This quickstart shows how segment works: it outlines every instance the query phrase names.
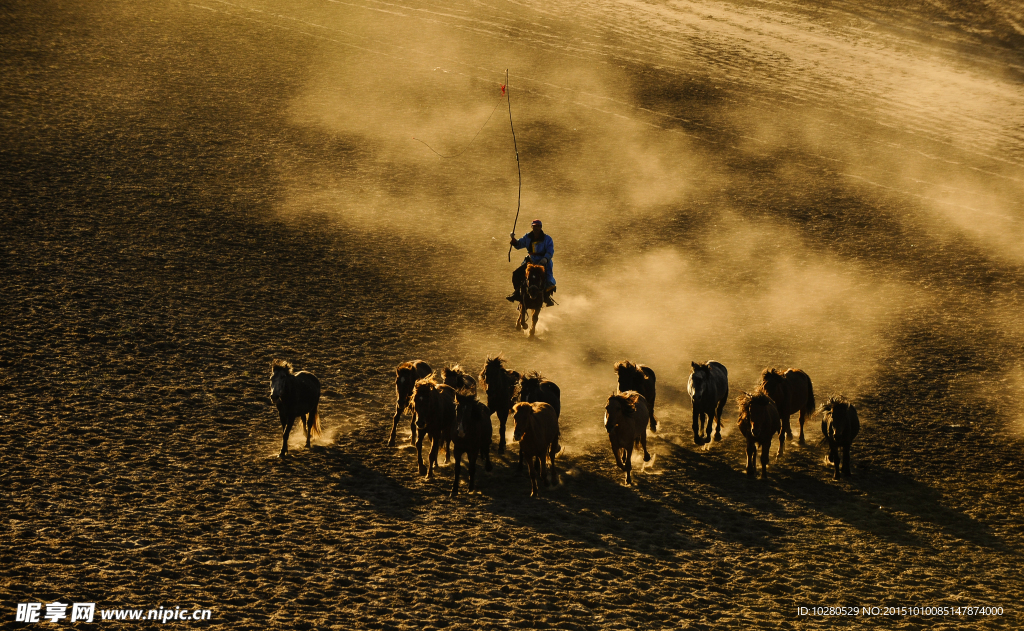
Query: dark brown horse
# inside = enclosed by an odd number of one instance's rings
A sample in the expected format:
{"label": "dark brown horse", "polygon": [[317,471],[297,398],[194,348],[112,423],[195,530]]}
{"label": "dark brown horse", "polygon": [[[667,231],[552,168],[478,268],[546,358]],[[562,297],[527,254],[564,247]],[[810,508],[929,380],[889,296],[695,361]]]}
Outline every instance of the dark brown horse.
{"label": "dark brown horse", "polygon": [[635,391],[644,396],[650,416],[650,427],[653,432],[657,432],[657,422],[654,413],[656,394],[656,377],[653,369],[647,366],[624,360],[614,364],[614,369],[617,375],[617,388],[619,392]]}
{"label": "dark brown horse", "polygon": [[513,403],[513,399],[519,380],[519,374],[504,368],[505,359],[500,353],[496,358],[487,357],[485,365],[479,375],[479,380],[485,391],[489,410],[497,415],[499,422],[499,437],[498,454],[504,453],[506,445],[506,426],[508,415]]}
{"label": "dark brown horse", "polygon": [[756,475],[756,466],[755,462],[758,446],[761,450],[761,478],[766,480],[772,436],[779,435],[779,449],[777,460],[783,456],[786,436],[775,403],[763,390],[758,389],[752,394],[745,393],[736,399],[739,406],[738,427],[747,441],[746,451],[747,455],[747,475],[752,476]]}
{"label": "dark brown horse", "polygon": [[[850,476],[850,455],[852,443],[860,428],[858,415],[854,406],[842,396],[832,396],[820,407],[823,414],[821,425],[822,434],[829,447],[828,460],[835,465],[834,479],[839,480],[840,472],[845,476]],[[842,451],[842,458],[838,457],[840,447]]]}
{"label": "dark brown horse", "polygon": [[271,365],[270,398],[278,409],[282,428],[282,447],[278,457],[286,457],[288,453],[288,438],[296,418],[301,417],[306,435],[306,449],[311,447],[311,434],[320,437],[322,430],[318,408],[321,388],[319,380],[312,373],[304,371],[294,372],[291,364],[284,360],[274,359]]}
{"label": "dark brown horse", "polygon": [[649,415],[644,397],[635,391],[612,394],[606,403],[604,424],[609,437],[617,465],[626,473],[626,485],[631,484],[632,456],[634,446],[640,446],[643,451],[644,462],[649,462],[651,457],[646,444],[646,434],[648,426]]}
{"label": "dark brown horse", "polygon": [[475,378],[466,373],[462,367],[458,364],[448,364],[442,369],[441,376],[443,383],[453,388],[459,395],[468,396],[476,396],[477,392],[477,383]]}
{"label": "dark brown horse", "polygon": [[687,390],[692,402],[694,443],[699,445],[710,443],[712,439],[711,425],[717,420],[714,441],[721,441],[721,416],[727,401],[729,392],[727,370],[723,364],[713,361],[702,364],[691,362],[692,372],[688,379]]}
{"label": "dark brown horse", "polygon": [[[395,447],[398,423],[403,412],[410,407],[411,399],[416,381],[424,378],[432,374],[432,368],[425,362],[420,359],[401,363],[396,369],[396,390],[397,394],[396,405],[388,446]],[[416,443],[416,424],[415,411],[411,422],[411,445]]]}
{"label": "dark brown horse", "polygon": [[761,382],[758,387],[763,389],[772,399],[775,403],[783,423],[784,430],[788,438],[792,439],[790,416],[798,411],[800,428],[799,443],[803,445],[805,441],[804,428],[805,421],[815,412],[815,402],[812,384],[808,375],[800,369],[790,369],[782,373],[773,368],[765,368],[761,375]]}
{"label": "dark brown horse", "polygon": [[513,407],[514,430],[513,438],[520,443],[520,454],[527,460],[531,481],[531,498],[539,493],[539,481],[543,482],[544,486],[550,485],[546,476],[546,459],[550,458],[551,468],[551,484],[558,484],[555,468],[555,455],[560,452],[559,440],[560,432],[557,414],[552,406],[542,402],[536,403],[528,403],[520,402]]}
{"label": "dark brown horse", "polygon": [[486,471],[491,471],[493,467],[490,458],[490,447],[492,436],[492,428],[490,420],[490,411],[487,406],[470,395],[457,395],[456,423],[452,437],[455,462],[454,481],[450,497],[455,497],[458,493],[461,457],[464,452],[467,456],[468,478],[469,478],[468,489],[471,493],[475,487],[477,458],[484,459]]}
{"label": "dark brown horse", "polygon": [[[430,376],[416,382],[413,399],[419,436],[416,443],[420,476],[426,474],[428,478],[432,478],[434,468],[437,464],[437,455],[441,445],[447,446],[453,430],[456,414],[456,393],[451,387],[436,383]],[[422,462],[422,442],[428,434],[431,439],[431,447],[428,459],[429,467]]]}
{"label": "dark brown horse", "polygon": [[[519,401],[529,403],[545,402],[555,410],[556,420],[560,415],[560,388],[553,382],[546,379],[537,371],[528,371],[519,379]],[[518,468],[521,472],[523,467],[524,459],[521,451]]]}
{"label": "dark brown horse", "polygon": [[[520,311],[516,326],[520,329],[525,330],[529,327],[529,336],[534,336],[540,312],[544,304],[544,295],[545,271],[543,265],[536,265],[531,263],[527,265],[525,278],[520,293]],[[528,309],[533,311],[532,320],[532,326],[528,326],[526,322],[526,313]]]}

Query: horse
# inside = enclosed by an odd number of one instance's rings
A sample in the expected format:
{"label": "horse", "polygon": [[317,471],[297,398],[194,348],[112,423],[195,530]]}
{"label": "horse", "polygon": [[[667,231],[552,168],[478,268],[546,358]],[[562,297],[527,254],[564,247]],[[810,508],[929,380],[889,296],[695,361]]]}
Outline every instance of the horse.
{"label": "horse", "polygon": [[617,375],[617,388],[619,392],[635,391],[643,395],[647,404],[650,416],[650,427],[653,432],[657,432],[657,421],[654,415],[654,410],[656,395],[656,377],[654,371],[649,367],[624,360],[614,364],[614,369]]}
{"label": "horse", "polygon": [[[544,265],[527,264],[525,279],[520,290],[520,308],[516,328],[524,330],[529,329],[529,336],[534,336],[539,314],[544,304],[544,285],[546,275]],[[528,327],[526,320],[526,313],[528,309],[533,311],[532,320],[532,327]]]}
{"label": "horse", "polygon": [[[430,376],[416,381],[413,399],[413,403],[419,435],[416,445],[420,476],[426,474],[428,479],[432,479],[434,467],[437,466],[437,455],[441,445],[448,446],[456,415],[456,393],[450,386],[436,383]],[[422,461],[422,444],[426,434],[431,436],[431,447],[428,459],[429,469]]]}
{"label": "horse", "polygon": [[[393,425],[388,443],[388,447],[395,447],[398,423],[403,412],[410,407],[410,403],[416,381],[424,378],[432,374],[432,368],[421,359],[400,363],[396,369],[396,390],[397,394],[396,405],[393,421]],[[411,445],[416,443],[416,419],[414,411],[411,423]]]}
{"label": "horse", "polygon": [[293,366],[287,361],[276,359],[271,362],[272,373],[270,383],[270,397],[279,412],[282,429],[282,447],[278,457],[285,458],[288,454],[288,438],[296,418],[301,416],[306,436],[306,448],[309,449],[311,445],[310,440],[311,434],[318,437],[323,433],[318,409],[321,389],[320,382],[316,376],[306,371],[293,372]]}
{"label": "horse", "polygon": [[485,469],[490,472],[493,468],[490,458],[490,447],[492,436],[492,427],[490,421],[490,410],[486,405],[476,399],[475,395],[457,395],[456,422],[452,438],[454,449],[455,466],[454,479],[451,495],[454,499],[458,494],[461,458],[463,453],[467,454],[468,481],[470,493],[474,490],[476,477],[476,463],[478,458],[483,458],[485,462]]}
{"label": "horse", "polygon": [[642,395],[634,390],[610,395],[605,407],[604,425],[608,434],[617,465],[626,473],[626,484],[630,485],[632,481],[631,475],[632,465],[631,461],[634,445],[642,446],[645,463],[651,461],[651,456],[647,449],[646,439],[649,417],[646,401]]}
{"label": "horse", "polygon": [[799,369],[789,369],[784,374],[773,368],[767,368],[762,371],[760,387],[762,387],[775,403],[783,423],[787,437],[792,439],[792,432],[790,422],[790,416],[798,411],[800,427],[799,444],[805,444],[804,426],[805,420],[815,413],[815,402],[811,380],[807,374]]}
{"label": "horse", "polygon": [[[853,404],[841,396],[832,396],[819,408],[823,413],[821,424],[821,431],[829,447],[828,461],[834,464],[834,480],[840,479],[840,471],[845,476],[850,476],[850,453],[853,440],[859,432],[860,426],[857,412]],[[839,452],[842,447],[842,457],[840,461]]]}
{"label": "horse", "polygon": [[[554,409],[557,419],[560,415],[560,389],[555,383],[546,379],[537,371],[529,371],[522,376],[519,381],[519,401],[530,403],[545,402]],[[518,468],[521,472],[524,461],[522,452],[520,455]]]}
{"label": "horse", "polygon": [[557,413],[552,406],[544,402],[532,403],[520,402],[513,407],[514,430],[513,438],[520,443],[520,454],[528,461],[531,483],[531,497],[535,497],[539,492],[538,478],[546,486],[550,485],[545,475],[546,465],[546,458],[550,457],[551,469],[551,484],[556,484],[555,457],[560,450],[559,441],[560,432]]}
{"label": "horse", "polygon": [[736,399],[739,406],[738,425],[741,433],[747,438],[747,476],[757,475],[755,461],[759,445],[761,449],[761,478],[766,480],[771,440],[776,433],[779,437],[779,448],[777,460],[783,456],[786,436],[776,405],[764,390],[758,389],[752,394],[745,393]]}
{"label": "horse", "polygon": [[714,441],[721,441],[721,416],[727,401],[729,392],[727,368],[720,363],[713,361],[701,364],[691,362],[692,371],[688,379],[687,391],[692,400],[694,444],[698,445],[710,443],[712,439],[711,434],[712,424],[716,422]]}
{"label": "horse", "polygon": [[491,413],[496,413],[499,421],[499,437],[498,454],[504,453],[506,445],[506,425],[509,412],[512,406],[514,393],[519,380],[519,374],[504,368],[505,359],[500,353],[496,358],[487,357],[485,364],[479,375],[479,381],[485,391],[487,399],[487,406]]}
{"label": "horse", "polygon": [[470,395],[475,397],[477,392],[477,383],[475,378],[466,373],[462,367],[458,364],[448,364],[441,371],[442,382],[447,385],[453,388],[458,394],[466,396]]}

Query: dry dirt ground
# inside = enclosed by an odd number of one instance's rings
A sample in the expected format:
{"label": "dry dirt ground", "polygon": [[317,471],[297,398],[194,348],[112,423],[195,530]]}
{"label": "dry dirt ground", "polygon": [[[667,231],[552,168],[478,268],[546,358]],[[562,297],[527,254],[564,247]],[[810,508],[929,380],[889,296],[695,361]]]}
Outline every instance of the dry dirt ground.
{"label": "dry dirt ground", "polygon": [[[0,618],[12,628],[18,602],[97,602],[99,608],[211,608],[213,619],[201,626],[245,629],[1021,628],[1023,329],[1021,11],[978,4],[6,3],[0,8]],[[630,195],[599,221],[567,220],[554,228],[562,305],[541,315],[548,326],[536,342],[512,330],[512,309],[503,301],[509,269],[502,236],[515,203],[515,173],[503,118],[481,135],[481,153],[506,160],[466,188],[498,188],[495,225],[475,226],[458,201],[464,163],[433,168],[423,203],[402,192],[418,186],[416,166],[395,161],[380,138],[311,125],[295,104],[325,99],[323,71],[341,53],[413,57],[416,30],[451,31],[447,59],[470,59],[470,38],[522,43],[562,63],[604,64],[616,70],[601,88],[606,100],[574,92],[580,124],[618,115],[693,143],[691,176],[707,186],[656,200],[657,212],[629,214]],[[485,355],[504,351],[512,367],[542,369],[562,386],[566,452],[560,458],[559,485],[528,498],[529,484],[506,453],[473,493],[448,499],[452,467],[429,482],[416,476],[414,450],[385,446],[393,406],[393,366],[414,357],[479,370]],[[776,261],[778,241],[798,235],[797,270],[824,259],[854,265],[853,308],[883,323],[836,353],[811,330],[847,321],[847,310],[815,312],[819,320],[779,344],[769,315],[731,320],[728,295],[755,295],[766,282],[756,263],[726,273],[731,284],[717,301],[638,308],[603,328],[585,323],[604,314],[607,296],[586,283],[618,283],[619,266],[640,258],[634,284],[620,283],[620,303],[648,281],[641,272],[668,249],[711,269],[736,242],[716,254],[705,244],[724,219],[775,231],[758,241],[749,260]],[[733,366],[733,393],[751,387],[759,367],[800,363],[817,380],[820,401],[830,390],[853,397],[864,421],[851,478],[834,483],[823,463],[816,422],[763,482],[745,476],[733,404],[726,409],[727,439],[705,451],[689,441],[689,403],[683,387],[689,360],[713,357]],[[650,442],[657,457],[629,489],[601,437],[601,407],[614,382],[610,363],[628,356],[659,370],[661,431]],[[277,412],[268,404],[269,362],[276,357],[319,375],[326,434],[309,451],[294,436],[290,460],[280,460]],[[543,139],[566,145],[571,126],[529,112],[559,81],[538,61],[533,88],[512,92],[523,112],[519,150],[525,164],[559,173]],[[913,98],[928,71],[895,76],[885,60],[893,53],[961,63],[951,77],[984,77],[975,86],[940,80],[942,94],[988,88],[975,103]],[[745,341],[724,351],[711,334],[702,343],[667,349],[672,365],[644,342],[687,327],[686,315],[729,320]],[[798,607],[1002,607],[1002,615],[798,616]],[[541,175],[524,188],[588,200],[604,195],[569,179]],[[851,55],[867,54],[878,81],[864,81],[826,42],[844,41]],[[329,205],[315,213],[308,201],[328,187],[340,198],[363,196],[361,208]],[[931,185],[913,173],[892,174],[908,155],[930,160]],[[796,119],[820,121],[818,139],[793,139]],[[344,25],[394,30],[347,40]],[[430,109],[417,94],[391,95],[410,110]],[[938,218],[928,204],[942,194],[955,202]],[[813,287],[786,310],[820,303]],[[491,60],[494,102],[505,59]],[[468,117],[462,139],[476,131],[483,117]],[[803,73],[833,62],[832,71],[802,79]],[[649,326],[623,342],[614,331]]]}

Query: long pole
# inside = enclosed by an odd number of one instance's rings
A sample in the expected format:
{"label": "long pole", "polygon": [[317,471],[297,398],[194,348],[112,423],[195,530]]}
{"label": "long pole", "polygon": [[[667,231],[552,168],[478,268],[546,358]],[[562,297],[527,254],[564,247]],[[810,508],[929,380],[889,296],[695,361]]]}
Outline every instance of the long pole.
{"label": "long pole", "polygon": [[[517,210],[512,231],[514,236],[520,210],[521,200],[521,187],[522,183],[521,176],[521,171],[518,152],[512,120],[512,116],[510,100],[510,91],[508,77],[508,71],[506,68],[506,79],[505,86],[508,103],[509,119],[513,137],[519,180],[517,203]],[[510,243],[508,254],[508,261],[511,262],[511,258],[512,244]]]}

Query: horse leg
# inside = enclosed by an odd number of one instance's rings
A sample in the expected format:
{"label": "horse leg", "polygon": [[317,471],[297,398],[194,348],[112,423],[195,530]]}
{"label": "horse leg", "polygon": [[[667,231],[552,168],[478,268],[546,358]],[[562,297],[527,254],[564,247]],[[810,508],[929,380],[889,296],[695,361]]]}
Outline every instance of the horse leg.
{"label": "horse leg", "polygon": [[550,475],[552,487],[558,483],[556,472],[555,465],[555,458],[558,452],[559,448],[558,443],[552,443],[549,454],[550,460]]}
{"label": "horse leg", "polygon": [[640,437],[640,444],[643,450],[643,456],[644,462],[649,462],[651,459],[651,455],[648,451],[646,441],[646,432]]}
{"label": "horse leg", "polygon": [[700,415],[695,404],[692,411],[693,420],[692,426],[694,437],[694,444],[699,445],[703,444],[701,439],[700,428]]}
{"label": "horse leg", "polygon": [[522,472],[524,463],[523,446],[520,442],[519,456],[518,465],[518,472]]}
{"label": "horse leg", "polygon": [[428,459],[428,464],[427,479],[433,479],[434,468],[438,466],[437,459],[442,440],[441,436],[435,435],[431,435],[431,447]]}
{"label": "horse leg", "polygon": [[477,450],[472,448],[467,451],[468,465],[468,473],[469,481],[468,488],[469,492],[473,492],[475,490],[476,470],[476,462],[478,455]]}
{"label": "horse leg", "polygon": [[[804,410],[800,410],[799,415],[799,424],[800,428],[799,437],[799,444],[803,445],[805,444],[804,425],[807,416]],[[792,438],[791,433],[790,434],[790,438]]]}
{"label": "horse leg", "polygon": [[850,452],[852,448],[852,444],[846,444],[843,448],[843,455],[842,474],[847,477],[851,476],[851,461]]}
{"label": "horse leg", "polygon": [[[776,459],[776,464],[783,458],[785,445],[786,436],[785,432],[780,430],[779,435],[779,448]],[[770,447],[770,438],[768,444]]]}
{"label": "horse leg", "polygon": [[[411,435],[410,444],[417,444],[417,428],[418,416],[415,410],[412,415],[412,419],[410,425]],[[421,434],[423,432],[418,432]],[[422,437],[419,439],[422,440]]]}
{"label": "horse leg", "polygon": [[394,447],[396,444],[398,424],[402,413],[402,407],[400,407],[399,403],[396,403],[396,410],[393,419],[393,424],[387,445],[389,447]]}
{"label": "horse leg", "polygon": [[[790,439],[793,437],[790,420],[791,418],[791,414],[782,415],[781,416],[783,430]],[[781,413],[781,407],[780,410]]]}
{"label": "horse leg", "polygon": [[620,455],[622,451],[617,445],[615,439],[610,437],[611,444],[613,453],[614,454],[617,466],[622,470],[625,471],[625,466],[622,459]]}
{"label": "horse leg", "polygon": [[525,330],[527,328],[526,321],[526,310],[525,306],[521,301],[519,311],[519,315],[516,324],[516,328]]}
{"label": "horse leg", "polygon": [[626,480],[626,484],[631,486],[632,480],[631,476],[632,464],[632,445],[626,446],[624,457],[625,462]]}
{"label": "horse leg", "polygon": [[748,476],[752,476],[756,475],[756,467],[755,463],[756,457],[756,450],[757,452],[756,444],[753,439],[748,438],[746,447],[747,461],[747,468],[746,472]]}
{"label": "horse leg", "polygon": [[722,424],[721,420],[723,411],[726,404],[726,399],[722,399],[719,403],[716,409],[715,416],[716,424],[716,432],[714,438],[716,442],[722,440],[721,430]]}
{"label": "horse leg", "polygon": [[279,454],[279,457],[283,458],[288,455],[288,438],[292,429],[294,421],[294,418],[289,418],[282,410],[279,414],[282,427],[282,448]]}
{"label": "horse leg", "polygon": [[767,468],[770,457],[770,446],[771,442],[770,439],[761,444],[761,479],[768,479]]}
{"label": "horse leg", "polygon": [[538,493],[539,489],[538,483],[536,477],[536,472],[537,466],[535,463],[535,458],[531,456],[528,460],[529,475],[531,483],[531,497],[535,497]]}
{"label": "horse leg", "polygon": [[460,473],[461,451],[456,447],[455,453],[454,478],[452,490],[450,494],[450,498],[455,498],[458,494],[459,479]]}
{"label": "horse leg", "polygon": [[317,411],[315,406],[303,419],[304,428],[306,433],[306,448],[311,449],[311,431],[316,419]]}
{"label": "horse leg", "polygon": [[420,432],[419,436],[415,443],[417,451],[418,467],[419,475],[425,475],[427,472],[427,468],[422,461],[422,455],[423,441],[425,437],[425,432]]}
{"label": "horse leg", "polygon": [[533,310],[532,321],[532,325],[530,329],[530,336],[532,337],[534,336],[541,308],[539,305],[537,309]]}
{"label": "horse leg", "polygon": [[508,410],[499,409],[497,412],[500,427],[499,432],[499,437],[498,454],[502,454],[505,452],[506,444],[506,427]]}

